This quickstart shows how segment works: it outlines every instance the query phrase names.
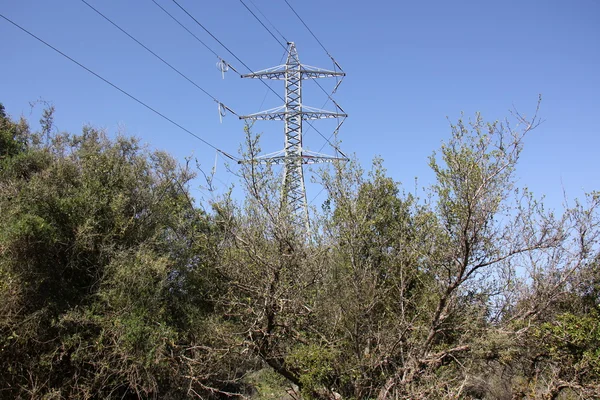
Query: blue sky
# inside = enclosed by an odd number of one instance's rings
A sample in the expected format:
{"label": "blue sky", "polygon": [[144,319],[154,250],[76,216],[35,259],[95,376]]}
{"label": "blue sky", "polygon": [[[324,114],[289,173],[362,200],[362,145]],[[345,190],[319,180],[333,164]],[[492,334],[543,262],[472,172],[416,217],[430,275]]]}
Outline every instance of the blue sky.
{"label": "blue sky", "polygon": [[[449,136],[448,118],[454,122],[463,111],[469,117],[479,110],[487,120],[503,119],[513,107],[528,116],[534,111],[539,93],[543,98],[540,116],[546,121],[528,137],[517,173],[520,186],[528,186],[537,196],[546,195],[550,206],[560,207],[564,189],[571,199],[600,188],[597,157],[600,141],[598,118],[600,107],[600,3],[594,0],[448,1],[289,1],[348,74],[335,98],[350,116],[339,133],[343,151],[356,154],[366,167],[374,156],[382,156],[390,175],[412,191],[417,176],[421,187],[433,182],[426,158]],[[38,1],[24,0],[0,3],[0,12],[83,64],[223,150],[235,154],[243,138],[243,123],[230,114],[220,123],[215,102],[116,29],[79,0]],[[35,128],[41,107],[31,112],[29,102],[39,99],[52,102],[57,109],[55,124],[60,131],[79,132],[83,123],[138,136],[152,147],[168,151],[181,160],[192,153],[208,170],[214,165],[215,151],[175,127],[1,19],[2,61],[0,65],[0,100],[13,117],[26,116]],[[257,80],[240,79],[234,72],[228,72],[224,81],[216,67],[217,58],[168,17],[150,0],[88,0],[92,5],[239,114],[257,112],[268,90]],[[279,64],[284,51],[238,0],[207,1],[179,0],[181,4],[254,71]],[[331,60],[282,0],[252,0],[287,38],[296,43],[302,63],[331,69]],[[156,0],[243,74],[248,71],[169,0]],[[258,122],[254,129],[262,133],[265,153],[282,149],[283,123]],[[327,98],[312,82],[305,82],[304,104],[321,107]],[[318,151],[325,141],[311,129],[305,136],[304,146]],[[218,158],[217,186],[236,181]],[[315,125],[327,137],[335,126],[332,122],[316,121]],[[281,100],[271,93],[267,96],[262,109],[278,106]],[[319,187],[308,185],[309,201],[319,192]],[[323,87],[332,89],[334,80],[320,80]],[[283,94],[282,82],[273,82],[273,89]]]}

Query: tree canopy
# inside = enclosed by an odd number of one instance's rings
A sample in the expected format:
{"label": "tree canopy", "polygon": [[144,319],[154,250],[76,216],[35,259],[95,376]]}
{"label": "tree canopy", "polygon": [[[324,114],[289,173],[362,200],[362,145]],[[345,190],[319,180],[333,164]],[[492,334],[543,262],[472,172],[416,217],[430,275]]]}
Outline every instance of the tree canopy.
{"label": "tree canopy", "polygon": [[[513,120],[486,122],[481,115],[450,125],[450,137],[428,160],[437,180],[421,196],[407,192],[389,176],[380,159],[366,173],[355,159],[318,173],[328,198],[320,209],[312,209],[309,237],[294,228],[279,201],[281,176],[268,165],[244,164],[238,172],[246,197],[239,201],[226,193],[204,209],[189,195],[195,172],[163,152],[149,150],[134,138],[108,136],[104,131],[85,126],[79,134],[57,133],[52,128],[53,108],[44,111],[40,132],[33,132],[25,120],[14,121],[0,104],[0,398],[66,399],[299,398],[309,399],[592,398],[600,396],[600,352],[599,193],[594,193],[561,212],[549,210],[527,190],[516,185],[516,170],[526,137],[537,125],[537,114],[528,120],[515,112]],[[250,158],[259,152],[259,138],[247,130],[246,150]]]}

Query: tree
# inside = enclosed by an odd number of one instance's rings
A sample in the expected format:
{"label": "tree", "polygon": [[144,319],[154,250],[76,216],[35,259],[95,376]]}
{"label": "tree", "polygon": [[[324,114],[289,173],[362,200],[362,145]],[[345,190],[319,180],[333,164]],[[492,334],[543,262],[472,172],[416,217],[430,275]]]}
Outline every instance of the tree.
{"label": "tree", "polygon": [[[227,235],[225,264],[221,268],[234,290],[222,298],[230,316],[242,325],[246,345],[272,369],[299,387],[305,397],[328,398],[338,394],[350,398],[435,398],[490,395],[494,389],[499,397],[513,391],[512,383],[501,389],[481,385],[482,378],[504,366],[516,366],[506,360],[513,351],[526,358],[520,328],[528,321],[534,321],[560,301],[557,289],[563,289],[579,264],[575,252],[565,266],[553,263],[545,257],[560,250],[566,256],[572,223],[566,217],[557,218],[527,191],[514,187],[514,173],[527,134],[538,125],[536,115],[529,121],[515,112],[516,127],[510,121],[487,123],[478,114],[474,121],[451,125],[452,136],[429,161],[437,179],[425,202],[401,191],[400,186],[388,177],[378,160],[367,177],[355,162],[336,166],[334,175],[323,173],[322,182],[329,195],[324,212],[313,221],[313,234],[307,242],[293,236],[277,202],[279,188],[268,167],[249,164],[242,174],[248,193],[244,209],[228,201],[220,206]],[[526,306],[522,290],[531,282],[547,281],[550,273],[555,284],[539,291],[532,307]],[[247,144],[251,154],[256,153],[257,141],[250,138]],[[528,278],[518,276],[524,271],[531,272]],[[535,259],[546,264],[540,268],[535,263]]]}
{"label": "tree", "polygon": [[203,347],[219,349],[219,342],[211,339],[213,292],[219,290],[219,281],[214,274],[215,253],[212,222],[207,214],[193,206],[186,187],[193,175],[185,168],[179,168],[172,158],[161,152],[150,153],[135,140],[122,137],[111,140],[101,131],[86,126],[81,135],[53,134],[47,125],[42,134],[49,139],[42,147],[38,134],[29,132],[25,125],[12,123],[2,112],[2,138],[13,140],[0,169],[0,209],[4,218],[0,230],[0,352],[2,397],[63,398],[157,398],[181,397],[195,393],[213,394],[237,379],[234,357],[222,362],[217,350],[203,351]]}
{"label": "tree", "polygon": [[0,163],[3,163],[6,158],[14,156],[18,154],[24,150],[24,140],[29,128],[23,119],[17,123],[13,122],[7,115],[4,106],[0,102]]}
{"label": "tree", "polygon": [[[219,270],[227,283],[227,289],[219,300],[219,313],[226,315],[227,320],[238,328],[238,336],[228,337],[233,346],[242,345],[251,354],[290,382],[300,387],[304,386],[298,368],[290,364],[286,358],[291,346],[301,340],[310,322],[310,311],[316,283],[320,276],[319,267],[323,256],[317,251],[311,251],[297,228],[290,224],[292,219],[279,201],[280,181],[272,172],[271,166],[250,162],[241,166],[240,177],[248,194],[242,207],[228,197],[214,205],[221,234]],[[253,137],[247,127],[247,152],[246,159],[253,160],[260,151],[257,137]]]}
{"label": "tree", "polygon": [[[327,232],[333,255],[327,272],[331,274],[321,293],[329,293],[322,301],[325,314],[318,320],[330,322],[321,335],[337,357],[332,363],[329,382],[319,382],[353,398],[424,397],[457,396],[467,391],[478,366],[474,351],[480,352],[482,336],[493,330],[493,312],[503,307],[493,304],[507,282],[500,280],[510,262],[520,256],[556,247],[562,240],[560,223],[545,215],[528,197],[514,205],[513,176],[526,134],[536,126],[536,118],[529,122],[517,114],[521,128],[512,129],[509,123],[487,123],[478,115],[472,123],[459,122],[452,126],[452,137],[441,148],[441,161],[433,156],[430,163],[438,182],[432,186],[429,203],[422,203],[410,195],[402,194],[377,163],[366,181],[360,168],[338,168],[336,177],[326,175],[324,179],[333,213]],[[529,227],[528,223],[537,218],[539,225]]]}
{"label": "tree", "polygon": [[[526,189],[515,187],[515,172],[526,135],[537,126],[537,113],[530,121],[515,112],[511,121],[486,123],[481,116],[451,125],[451,136],[429,160],[437,180],[420,199],[389,177],[380,159],[366,172],[354,161],[336,164],[319,175],[328,197],[320,210],[313,210],[309,236],[295,226],[280,198],[281,178],[270,166],[253,162],[241,164],[239,175],[247,196],[237,202],[230,192],[213,202],[211,212],[196,206],[187,189],[193,176],[187,163],[181,167],[165,153],[147,151],[137,140],[121,137],[111,140],[102,132],[88,127],[79,135],[53,133],[51,109],[42,117],[42,133],[31,133],[25,122],[14,123],[1,108],[0,134],[5,151],[0,162],[0,210],[4,218],[0,231],[0,355],[0,398],[270,398],[254,391],[273,384],[282,385],[293,399],[592,398],[600,396],[600,357],[599,196],[596,192],[559,214],[547,208]],[[254,160],[260,152],[259,138],[246,129],[245,159]]]}
{"label": "tree", "polygon": [[600,278],[598,266],[600,255],[598,244],[600,233],[599,197],[597,193],[588,194],[587,205],[576,202],[575,206],[567,211],[566,218],[570,223],[564,247],[555,250],[554,260],[546,261],[546,269],[542,272],[537,272],[539,276],[530,292],[523,296],[520,300],[524,309],[536,307],[535,318],[528,317],[531,322],[530,328],[524,330],[524,343],[528,351],[524,352],[524,357],[528,370],[526,383],[523,391],[540,393],[547,398],[556,399],[562,395],[592,398],[600,396]]}

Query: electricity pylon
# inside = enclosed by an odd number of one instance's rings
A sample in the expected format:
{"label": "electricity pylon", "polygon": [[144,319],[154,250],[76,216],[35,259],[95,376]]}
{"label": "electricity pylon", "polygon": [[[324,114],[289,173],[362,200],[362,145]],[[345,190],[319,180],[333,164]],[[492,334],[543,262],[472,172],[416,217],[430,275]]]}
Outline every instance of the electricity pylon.
{"label": "electricity pylon", "polygon": [[[253,114],[238,117],[247,120],[269,120],[284,121],[284,132],[285,136],[284,149],[274,153],[261,156],[253,160],[244,160],[250,162],[268,163],[278,165],[282,164],[284,168],[281,204],[295,225],[303,227],[307,233],[309,229],[308,207],[303,170],[303,165],[330,162],[347,159],[304,150],[302,137],[304,120],[312,120],[330,118],[342,118],[342,122],[348,116],[334,103],[341,112],[333,112],[302,105],[302,80],[311,79],[346,76],[344,72],[332,71],[304,65],[300,63],[294,42],[289,42],[287,59],[286,64],[243,75],[242,78],[285,80],[285,105]],[[339,122],[336,131],[342,126]]]}

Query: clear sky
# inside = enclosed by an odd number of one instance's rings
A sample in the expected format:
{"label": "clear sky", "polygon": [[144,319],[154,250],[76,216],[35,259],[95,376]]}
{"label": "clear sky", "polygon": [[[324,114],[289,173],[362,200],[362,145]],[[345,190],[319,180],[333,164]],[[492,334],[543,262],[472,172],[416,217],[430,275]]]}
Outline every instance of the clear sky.
{"label": "clear sky", "polygon": [[[374,156],[382,156],[390,175],[412,192],[416,176],[421,187],[432,182],[433,176],[427,166],[427,158],[449,135],[448,119],[455,121],[462,111],[469,117],[479,110],[488,121],[505,117],[513,106],[528,116],[535,110],[538,94],[542,94],[541,117],[546,121],[528,137],[517,173],[520,186],[528,186],[537,196],[546,195],[551,206],[560,207],[564,189],[571,199],[600,188],[598,158],[600,139],[598,121],[600,106],[600,4],[597,0],[411,1],[347,1],[288,0],[348,75],[334,97],[350,116],[339,133],[345,153],[355,153],[366,167]],[[235,154],[243,138],[243,123],[230,114],[220,123],[215,102],[95,13],[80,0],[34,1],[0,1],[1,13],[221,149]],[[29,102],[41,99],[55,104],[57,130],[78,132],[85,123],[104,128],[113,135],[121,129],[158,149],[166,150],[181,160],[192,153],[209,170],[215,161],[215,151],[138,104],[0,18],[0,100],[13,117],[26,116],[35,128],[42,107],[30,110]],[[223,80],[216,66],[217,58],[174,22],[151,0],[86,0],[238,114],[257,112],[268,91],[258,80],[241,79],[231,70]],[[284,50],[237,0],[177,0],[250,68],[256,70],[279,64]],[[332,61],[282,0],[252,0],[286,38],[296,43],[302,63],[332,69]],[[241,73],[249,71],[169,0],[156,0]],[[265,153],[282,149],[283,123],[279,122],[258,122],[254,129],[263,133]],[[311,82],[305,82],[304,104],[321,107],[328,98]],[[325,141],[311,129],[305,134],[304,146],[317,152]],[[218,186],[237,180],[226,172],[221,155],[217,167]],[[315,126],[328,137],[334,127],[331,122],[316,121]],[[282,101],[269,92],[262,109],[278,106]],[[319,188],[309,184],[309,201],[319,192]],[[324,87],[332,90],[335,80],[320,80]],[[283,95],[283,83],[274,81],[273,88]],[[245,1],[260,17],[251,0]]]}

